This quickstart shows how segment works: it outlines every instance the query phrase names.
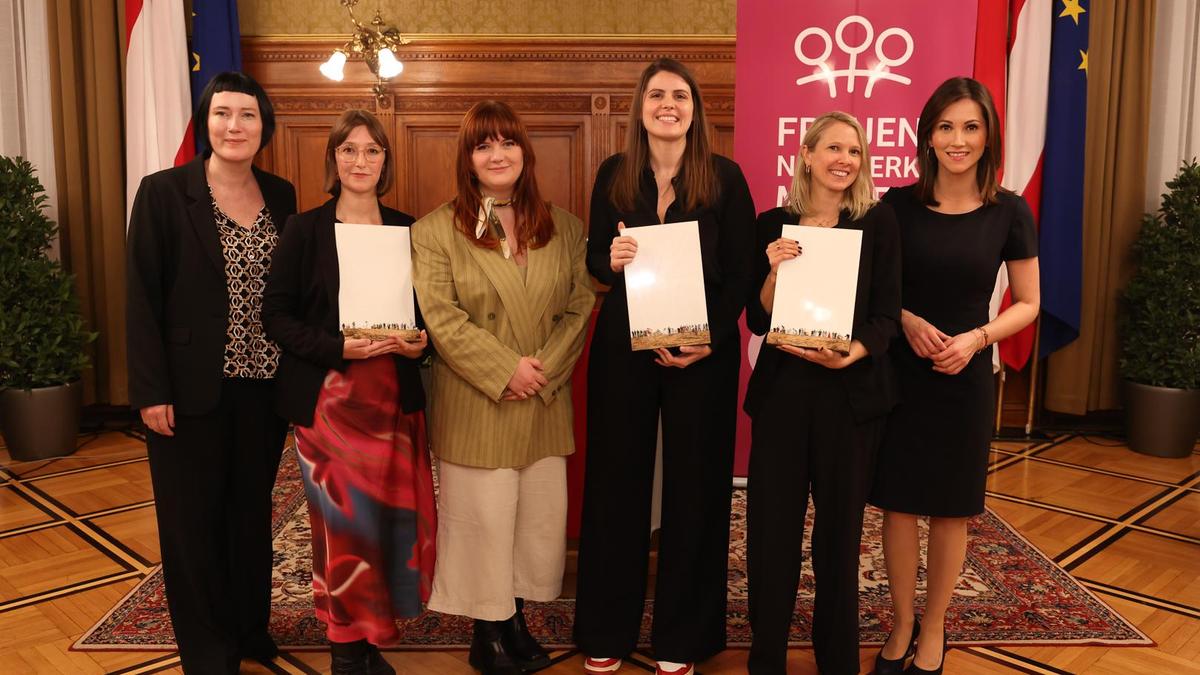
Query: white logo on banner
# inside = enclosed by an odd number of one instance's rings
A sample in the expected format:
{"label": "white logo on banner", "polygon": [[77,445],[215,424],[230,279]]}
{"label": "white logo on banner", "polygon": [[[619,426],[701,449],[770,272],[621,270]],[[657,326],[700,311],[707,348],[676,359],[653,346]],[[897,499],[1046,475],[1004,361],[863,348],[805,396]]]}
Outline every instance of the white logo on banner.
{"label": "white logo on banner", "polygon": [[[814,74],[796,80],[797,86],[815,82],[826,82],[831,99],[837,96],[836,79],[844,76],[847,81],[846,93],[854,93],[856,78],[867,77],[864,97],[870,98],[877,80],[887,80],[906,85],[911,84],[910,78],[891,73],[890,69],[904,64],[911,58],[914,47],[912,36],[906,30],[896,27],[886,29],[875,38],[873,25],[864,16],[850,15],[838,24],[833,38],[827,31],[817,27],[806,28],[797,37],[794,44],[795,55],[803,64],[817,67]],[[839,70],[833,69],[828,62],[835,39],[838,46],[849,58],[848,68]],[[858,45],[847,45],[845,39],[846,28],[852,24],[861,25],[865,33],[862,43]],[[867,50],[873,41],[877,62],[871,69],[858,68],[858,55]],[[885,42],[894,36],[904,42],[904,52],[894,59],[885,53]],[[804,49],[804,41],[810,37],[817,37],[824,47],[818,56],[810,56]]]}

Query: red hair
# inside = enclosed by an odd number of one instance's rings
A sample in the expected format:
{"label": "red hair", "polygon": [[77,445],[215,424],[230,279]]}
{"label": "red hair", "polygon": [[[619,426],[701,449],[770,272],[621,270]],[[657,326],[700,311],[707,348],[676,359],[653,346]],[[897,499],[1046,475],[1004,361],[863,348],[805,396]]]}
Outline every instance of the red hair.
{"label": "red hair", "polygon": [[483,248],[499,248],[499,240],[490,227],[486,229],[484,236],[477,239],[475,233],[478,214],[482,201],[478,179],[474,172],[472,158],[475,147],[486,140],[510,139],[517,143],[523,153],[523,169],[514,186],[512,207],[516,215],[517,242],[513,249],[539,248],[546,245],[556,233],[548,202],[541,198],[537,185],[535,170],[536,163],[534,150],[529,140],[525,126],[512,108],[503,102],[486,100],[475,104],[467,112],[460,127],[456,165],[457,194],[452,203],[455,225],[470,241]]}

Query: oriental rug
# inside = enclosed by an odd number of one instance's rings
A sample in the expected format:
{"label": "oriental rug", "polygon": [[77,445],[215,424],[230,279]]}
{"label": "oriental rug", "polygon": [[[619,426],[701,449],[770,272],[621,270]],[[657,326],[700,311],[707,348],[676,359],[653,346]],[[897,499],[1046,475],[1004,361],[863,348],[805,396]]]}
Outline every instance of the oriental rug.
{"label": "oriental rug", "polygon": [[[1150,645],[1154,642],[1029,543],[991,510],[970,520],[970,548],[947,620],[949,642],[958,645]],[[271,631],[278,644],[285,649],[320,649],[326,644],[323,625],[314,618],[311,591],[310,545],[307,509],[294,452],[286,453],[275,487],[274,541],[275,545]],[[164,594],[161,568],[156,568],[72,646],[78,650],[168,651],[176,649]],[[870,507],[866,515],[860,561],[860,633],[863,644],[881,643],[889,631],[890,605],[880,542],[882,513]],[[727,630],[729,647],[748,647],[751,635],[747,616],[745,550],[745,490],[734,490],[732,506]],[[470,619],[429,612],[401,624],[402,640],[399,649],[466,649],[473,630]],[[533,634],[547,647],[572,647],[573,599],[545,603],[528,603],[525,613]],[[805,559],[790,639],[794,646],[810,645],[814,579],[808,557],[810,542],[805,536]],[[641,641],[648,646],[653,600],[646,600]],[[808,515],[811,531],[812,506]]]}

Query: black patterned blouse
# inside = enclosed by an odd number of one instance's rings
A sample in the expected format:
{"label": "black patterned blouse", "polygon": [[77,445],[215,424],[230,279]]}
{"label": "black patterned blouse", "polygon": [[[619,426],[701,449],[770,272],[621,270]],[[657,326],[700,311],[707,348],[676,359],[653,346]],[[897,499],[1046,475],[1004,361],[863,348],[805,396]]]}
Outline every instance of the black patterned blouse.
{"label": "black patterned blouse", "polygon": [[229,308],[226,345],[224,355],[224,377],[265,379],[274,377],[280,355],[280,348],[266,337],[261,320],[262,298],[272,255],[278,241],[278,233],[266,205],[259,212],[251,228],[242,227],[223,213],[213,198],[213,213],[217,226],[224,256]]}

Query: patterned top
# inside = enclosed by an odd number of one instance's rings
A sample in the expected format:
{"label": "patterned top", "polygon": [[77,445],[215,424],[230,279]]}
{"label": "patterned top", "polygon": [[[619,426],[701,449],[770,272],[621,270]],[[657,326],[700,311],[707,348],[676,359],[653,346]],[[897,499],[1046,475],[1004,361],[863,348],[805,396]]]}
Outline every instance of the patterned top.
{"label": "patterned top", "polygon": [[224,256],[229,309],[224,357],[224,377],[232,377],[262,379],[273,378],[280,358],[280,348],[266,337],[261,321],[262,299],[272,255],[278,241],[278,234],[268,209],[264,204],[250,229],[240,226],[222,211],[213,198],[213,212]]}

